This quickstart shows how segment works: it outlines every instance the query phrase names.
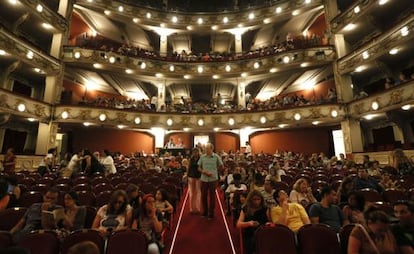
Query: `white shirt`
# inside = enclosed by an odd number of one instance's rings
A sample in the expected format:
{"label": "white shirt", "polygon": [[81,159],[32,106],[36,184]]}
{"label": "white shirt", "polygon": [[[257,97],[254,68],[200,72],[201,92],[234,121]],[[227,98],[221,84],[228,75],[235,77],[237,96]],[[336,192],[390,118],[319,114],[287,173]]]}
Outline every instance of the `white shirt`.
{"label": "white shirt", "polygon": [[109,156],[107,156],[103,159],[101,163],[102,163],[108,173],[116,173],[116,168],[114,164],[114,161],[112,157],[108,155]]}

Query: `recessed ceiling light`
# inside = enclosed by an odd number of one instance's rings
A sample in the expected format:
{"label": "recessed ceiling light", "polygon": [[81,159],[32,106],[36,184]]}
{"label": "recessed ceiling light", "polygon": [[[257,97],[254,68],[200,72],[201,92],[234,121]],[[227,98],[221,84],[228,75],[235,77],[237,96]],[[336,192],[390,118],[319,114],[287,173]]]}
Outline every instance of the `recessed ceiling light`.
{"label": "recessed ceiling light", "polygon": [[271,21],[271,19],[269,18],[267,18],[263,20],[264,25],[265,24],[269,24]]}
{"label": "recessed ceiling light", "polygon": [[197,72],[200,73],[204,72],[203,71],[203,66],[198,66],[197,68]]}
{"label": "recessed ceiling light", "polygon": [[123,12],[124,11],[124,7],[123,6],[119,6],[118,9],[119,12]]}
{"label": "recessed ceiling light", "polygon": [[40,4],[39,3],[36,7],[36,9],[38,12],[42,12],[43,10],[43,6]]}
{"label": "recessed ceiling light", "polygon": [[370,114],[366,115],[362,118],[365,118],[367,120],[371,120],[376,116],[373,114]]}
{"label": "recessed ceiling light", "polygon": [[368,51],[364,51],[362,54],[363,59],[368,59],[369,57],[370,56]]}
{"label": "recessed ceiling light", "polygon": [[283,128],[287,126],[287,124],[279,124],[278,127]]}
{"label": "recessed ceiling light", "polygon": [[92,124],[88,122],[84,122],[83,125],[86,127],[90,126]]}
{"label": "recessed ceiling light", "polygon": [[277,7],[275,11],[275,12],[279,14],[280,13],[282,12],[282,8],[281,7]]}
{"label": "recessed ceiling light", "polygon": [[267,120],[265,116],[261,116],[260,118],[260,122],[263,124],[265,124]]}
{"label": "recessed ceiling light", "polygon": [[119,124],[121,125],[117,125],[117,128],[122,129],[123,129],[127,126],[123,125]]}
{"label": "recessed ceiling light", "polygon": [[253,66],[255,69],[258,69],[260,66],[259,62],[255,62]]}
{"label": "recessed ceiling light", "polygon": [[215,74],[211,77],[214,79],[219,79],[219,75]]}
{"label": "recessed ceiling light", "polygon": [[28,121],[33,122],[37,120],[34,118],[27,118]]}
{"label": "recessed ceiling light", "polygon": [[401,108],[404,110],[409,110],[411,107],[411,105],[407,105],[409,104],[402,106]]}
{"label": "recessed ceiling light", "polygon": [[168,126],[171,126],[173,124],[173,120],[170,118],[168,118],[166,123],[167,123]]}
{"label": "recessed ceiling light", "polygon": [[389,53],[389,54],[393,55],[397,54],[399,50],[396,48],[394,48],[390,50]]}
{"label": "recessed ceiling light", "polygon": [[294,115],[294,119],[297,121],[299,121],[301,118],[302,117],[300,113],[295,113]]}
{"label": "recessed ceiling light", "polygon": [[225,67],[225,71],[228,72],[232,71],[231,70],[231,66],[230,65],[226,65]]}
{"label": "recessed ceiling light", "polygon": [[198,18],[197,21],[197,23],[200,25],[204,23],[202,22],[204,22],[202,18]]}
{"label": "recessed ceiling light", "polygon": [[102,65],[98,63],[94,63],[93,66],[95,68],[101,68],[102,66]]}
{"label": "recessed ceiling light", "polygon": [[225,24],[228,23],[229,20],[228,17],[224,17],[223,20],[224,25]]}
{"label": "recessed ceiling light", "polygon": [[317,124],[318,126],[320,122],[318,121],[313,121],[312,124],[316,126]]}
{"label": "recessed ceiling light", "polygon": [[146,63],[144,62],[143,61],[140,65],[141,70],[142,69],[145,69],[146,67]]}
{"label": "recessed ceiling light", "polygon": [[389,1],[387,0],[379,0],[378,4],[379,2],[379,5],[383,5],[387,3]]}
{"label": "recessed ceiling light", "polygon": [[136,123],[134,124],[138,124],[137,125],[141,123],[141,118],[139,117],[135,117],[134,122]]}
{"label": "recessed ceiling light", "polygon": [[236,123],[235,122],[234,118],[229,118],[228,120],[228,124],[232,126]]}
{"label": "recessed ceiling light", "polygon": [[307,62],[303,62],[305,63],[301,63],[300,66],[301,67],[307,67],[311,64]]}
{"label": "recessed ceiling light", "polygon": [[34,55],[34,53],[33,52],[29,50],[26,55],[27,58],[29,59],[33,59]]}
{"label": "recessed ceiling light", "polygon": [[150,19],[152,16],[150,12],[147,12],[146,14],[146,18]]}
{"label": "recessed ceiling light", "polygon": [[34,71],[38,73],[42,73],[42,70],[39,68],[34,68]]}
{"label": "recessed ceiling light", "polygon": [[177,23],[178,19],[176,16],[173,16],[171,20],[173,23]]}
{"label": "recessed ceiling light", "polygon": [[197,122],[197,123],[199,126],[203,126],[204,124],[204,120],[203,119],[199,119]]}
{"label": "recessed ceiling light", "polygon": [[109,57],[109,62],[111,63],[115,63],[116,59],[114,56],[110,56],[112,57]]}
{"label": "recessed ceiling light", "polygon": [[277,72],[277,68],[272,68],[268,71],[271,73],[273,73]]}
{"label": "recessed ceiling light", "polygon": [[378,110],[379,106],[379,105],[377,101],[373,101],[375,102],[372,102],[371,107],[373,110]]}
{"label": "recessed ceiling light", "polygon": [[345,32],[346,31],[350,31],[354,29],[355,29],[356,25],[352,23],[349,24],[344,27]]}
{"label": "recessed ceiling light", "polygon": [[336,110],[332,110],[331,112],[331,116],[334,118],[336,118],[338,115],[338,111]]}
{"label": "recessed ceiling light", "polygon": [[356,72],[361,72],[367,68],[363,66],[360,66],[356,68],[355,71]]}
{"label": "recessed ceiling light", "polygon": [[75,52],[74,54],[74,58],[77,59],[79,59],[81,55],[81,53],[79,52]]}
{"label": "recessed ceiling light", "polygon": [[401,31],[401,34],[403,37],[408,35],[409,33],[408,27],[407,26],[403,26],[405,27],[401,28],[400,33]]}
{"label": "recessed ceiling light", "polygon": [[174,72],[175,68],[174,65],[170,65],[169,68],[170,72]]}
{"label": "recessed ceiling light", "polygon": [[255,14],[254,13],[250,13],[248,16],[249,20],[251,20],[255,18]]}
{"label": "recessed ceiling light", "polygon": [[186,79],[190,79],[190,75],[187,74],[183,76],[185,80]]}
{"label": "recessed ceiling light", "polygon": [[354,7],[354,13],[356,13],[356,14],[360,12],[360,8],[361,7],[358,6]]}
{"label": "recessed ceiling light", "polygon": [[288,56],[284,56],[283,58],[283,62],[287,64],[288,63],[290,62],[290,57]]}
{"label": "recessed ceiling light", "polygon": [[46,29],[52,29],[53,27],[53,26],[47,23],[42,23],[42,27]]}
{"label": "recessed ceiling light", "polygon": [[299,14],[299,10],[295,10],[292,12],[292,16],[297,16]]}

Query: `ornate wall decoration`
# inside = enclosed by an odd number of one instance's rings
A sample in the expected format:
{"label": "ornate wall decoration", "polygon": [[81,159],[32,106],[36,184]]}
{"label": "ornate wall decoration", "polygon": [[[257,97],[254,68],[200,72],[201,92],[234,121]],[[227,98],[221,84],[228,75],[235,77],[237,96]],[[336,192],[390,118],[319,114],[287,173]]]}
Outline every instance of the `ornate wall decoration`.
{"label": "ornate wall decoration", "polygon": [[274,121],[279,122],[281,122],[285,120],[285,117],[286,113],[284,112],[277,112],[275,113],[274,114]]}
{"label": "ornate wall decoration", "polygon": [[363,107],[363,103],[361,103],[363,102],[359,103],[355,105],[354,104],[354,109],[355,113],[359,114],[364,113]]}
{"label": "ornate wall decoration", "polygon": [[151,115],[150,117],[149,115],[150,124],[153,125],[157,124],[159,121],[160,116],[159,118],[159,116]]}
{"label": "ornate wall decoration", "polygon": [[127,117],[127,113],[119,112],[117,112],[116,116],[117,114],[117,116],[116,120],[120,122],[126,122],[127,120],[126,121]]}
{"label": "ornate wall decoration", "polygon": [[322,116],[321,111],[320,113],[321,109],[319,108],[311,108],[310,111],[311,115],[310,113],[310,118],[321,118]]}
{"label": "ornate wall decoration", "polygon": [[403,89],[398,89],[400,90],[393,91],[391,94],[390,99],[390,103],[391,105],[400,103],[400,101],[401,103],[403,99],[402,97],[403,93]]}
{"label": "ornate wall decoration", "polygon": [[250,114],[245,114],[244,113],[242,122],[248,124],[253,122],[252,117],[252,115]]}
{"label": "ornate wall decoration", "polygon": [[91,119],[91,110],[80,110],[79,117],[80,119],[85,120]]}
{"label": "ornate wall decoration", "polygon": [[0,97],[0,106],[3,107],[7,107],[7,100],[8,96],[5,94],[1,94]]}
{"label": "ornate wall decoration", "polygon": [[37,104],[34,105],[35,109],[34,114],[39,117],[44,116],[46,115],[45,110],[45,106]]}

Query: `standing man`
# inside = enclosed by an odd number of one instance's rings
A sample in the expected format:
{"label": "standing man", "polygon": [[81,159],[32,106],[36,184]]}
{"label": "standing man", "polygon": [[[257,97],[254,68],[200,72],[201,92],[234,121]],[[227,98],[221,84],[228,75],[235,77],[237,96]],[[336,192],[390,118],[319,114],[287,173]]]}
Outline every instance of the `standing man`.
{"label": "standing man", "polygon": [[198,169],[201,174],[201,197],[203,208],[204,209],[202,215],[203,217],[207,217],[210,219],[214,219],[215,203],[215,192],[217,185],[219,177],[218,176],[218,169],[222,167],[223,163],[221,159],[217,154],[213,152],[214,148],[213,144],[208,143],[205,148],[205,154],[201,156],[198,162]]}

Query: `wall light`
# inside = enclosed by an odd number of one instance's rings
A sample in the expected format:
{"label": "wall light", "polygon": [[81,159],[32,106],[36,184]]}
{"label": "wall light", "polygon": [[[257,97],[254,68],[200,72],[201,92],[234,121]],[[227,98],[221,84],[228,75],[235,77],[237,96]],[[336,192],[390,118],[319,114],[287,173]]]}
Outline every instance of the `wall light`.
{"label": "wall light", "polygon": [[228,120],[228,124],[232,126],[236,123],[235,122],[234,118],[229,118]]}
{"label": "wall light", "polygon": [[401,108],[404,110],[409,110],[411,107],[411,105],[410,105],[406,104],[408,105],[403,105]]}
{"label": "wall light", "polygon": [[174,72],[175,68],[174,65],[170,65],[169,68],[170,72]]}
{"label": "wall light", "polygon": [[40,4],[39,3],[36,7],[36,9],[38,12],[42,12],[43,10],[43,6]]}
{"label": "wall light", "polygon": [[225,67],[225,71],[228,72],[232,71],[231,70],[231,66],[230,65],[226,65]]}
{"label": "wall light", "polygon": [[197,122],[197,123],[199,126],[203,126],[204,124],[204,120],[203,119],[199,119]]}
{"label": "wall light", "polygon": [[69,113],[67,111],[63,111],[61,114],[61,118],[63,119],[67,119],[69,117]]}
{"label": "wall light", "polygon": [[371,105],[371,108],[374,110],[378,110],[379,106],[378,102],[377,101],[373,101]]}
{"label": "wall light", "polygon": [[26,108],[25,104],[21,103],[19,104],[18,104],[17,108],[19,112],[23,112],[27,109]]}
{"label": "wall light", "polygon": [[172,126],[173,122],[174,121],[170,118],[166,120],[168,121],[166,122],[168,126]]}
{"label": "wall light", "polygon": [[107,117],[106,114],[102,113],[99,115],[99,120],[102,122],[106,120]]}
{"label": "wall light", "polygon": [[260,119],[260,123],[264,124],[268,121],[267,120],[265,116],[261,116]]}
{"label": "wall light", "polygon": [[138,125],[139,124],[141,123],[141,118],[140,117],[136,117],[135,116],[134,123]]}
{"label": "wall light", "polygon": [[337,110],[332,110],[331,112],[331,116],[335,118],[339,115],[338,114]]}
{"label": "wall light", "polygon": [[294,115],[294,119],[297,121],[299,121],[301,118],[302,117],[300,113],[295,113]]}

